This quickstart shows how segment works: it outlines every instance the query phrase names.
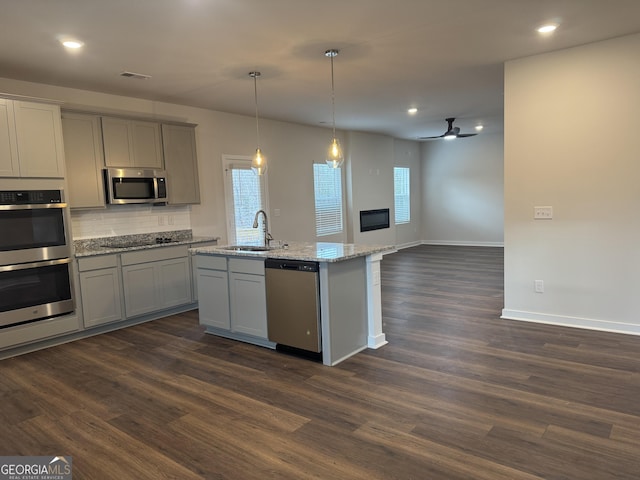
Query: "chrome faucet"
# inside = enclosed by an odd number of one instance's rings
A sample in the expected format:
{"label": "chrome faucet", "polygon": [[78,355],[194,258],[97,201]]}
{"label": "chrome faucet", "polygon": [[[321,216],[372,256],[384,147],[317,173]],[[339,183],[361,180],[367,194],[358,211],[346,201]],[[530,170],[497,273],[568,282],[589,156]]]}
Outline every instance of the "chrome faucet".
{"label": "chrome faucet", "polygon": [[268,222],[267,213],[261,209],[256,212],[253,224],[253,228],[258,228],[258,224],[259,216],[262,213],[264,217],[263,225],[264,243],[264,247],[268,247],[270,242],[273,238],[268,230]]}

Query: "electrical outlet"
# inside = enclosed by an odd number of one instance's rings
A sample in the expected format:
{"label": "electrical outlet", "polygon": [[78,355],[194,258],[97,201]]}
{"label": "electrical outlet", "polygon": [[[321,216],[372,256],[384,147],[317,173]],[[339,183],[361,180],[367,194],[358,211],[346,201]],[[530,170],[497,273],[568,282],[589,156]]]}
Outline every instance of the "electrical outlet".
{"label": "electrical outlet", "polygon": [[274,217],[279,217],[281,214],[281,210],[279,209],[274,209]]}
{"label": "electrical outlet", "polygon": [[534,289],[536,293],[544,293],[544,281],[542,280],[535,280],[534,283]]}
{"label": "electrical outlet", "polygon": [[167,219],[168,221],[168,225],[174,225],[174,219],[173,215],[168,215]]}
{"label": "electrical outlet", "polygon": [[158,218],[158,226],[162,226],[165,225],[165,219],[163,215],[159,215]]}
{"label": "electrical outlet", "polygon": [[534,219],[540,219],[549,220],[553,218],[553,208],[550,206],[538,206],[534,207]]}

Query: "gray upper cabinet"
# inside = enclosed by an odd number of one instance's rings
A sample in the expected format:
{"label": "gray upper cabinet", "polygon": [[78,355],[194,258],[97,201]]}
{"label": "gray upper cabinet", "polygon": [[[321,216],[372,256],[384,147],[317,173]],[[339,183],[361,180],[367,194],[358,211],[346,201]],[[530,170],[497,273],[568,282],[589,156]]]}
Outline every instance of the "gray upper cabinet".
{"label": "gray upper cabinet", "polygon": [[64,112],[62,116],[62,125],[64,140],[67,169],[68,195],[67,200],[71,208],[100,208],[105,206],[104,186],[102,172],[104,165],[102,138],[100,126],[100,120],[99,116]]}
{"label": "gray upper cabinet", "polygon": [[19,176],[19,168],[14,116],[13,101],[0,98],[0,176]]}
{"label": "gray upper cabinet", "polygon": [[162,124],[162,133],[165,167],[167,174],[168,204],[191,204],[200,203],[199,184],[196,149],[195,126],[191,125],[184,125]]}
{"label": "gray upper cabinet", "polygon": [[[196,149],[195,124],[162,123],[158,122],[69,111],[64,111],[62,125],[68,167],[67,176],[69,187],[69,203],[72,208],[105,208],[103,171],[104,167],[119,167],[163,169],[167,171],[168,203],[174,205],[200,203],[198,170]],[[12,115],[13,104],[3,104],[0,98],[0,175],[11,176],[10,172],[17,168],[17,152],[15,135],[10,135],[13,122],[8,120]]]}
{"label": "gray upper cabinet", "polygon": [[102,129],[105,165],[109,167],[130,167],[163,169],[164,164],[163,160],[160,123],[102,116]]}
{"label": "gray upper cabinet", "polygon": [[4,99],[0,99],[0,175],[8,177],[26,177],[59,178],[64,177],[64,155],[60,114],[60,109],[58,105]]}

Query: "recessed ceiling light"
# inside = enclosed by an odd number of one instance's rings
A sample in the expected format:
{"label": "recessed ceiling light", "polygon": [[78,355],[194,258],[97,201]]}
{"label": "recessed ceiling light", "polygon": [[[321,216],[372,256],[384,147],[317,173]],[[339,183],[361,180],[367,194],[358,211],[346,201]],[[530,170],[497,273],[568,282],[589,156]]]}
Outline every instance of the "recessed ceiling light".
{"label": "recessed ceiling light", "polygon": [[538,32],[543,34],[548,33],[554,32],[557,29],[558,25],[554,24],[547,24],[540,26],[537,30]]}
{"label": "recessed ceiling light", "polygon": [[66,48],[75,49],[81,48],[84,44],[82,41],[68,39],[66,40],[61,41],[62,45],[66,47]]}
{"label": "recessed ceiling light", "polygon": [[483,129],[483,125],[476,125],[475,128],[476,131],[482,131]]}
{"label": "recessed ceiling light", "polygon": [[408,109],[407,112],[409,115],[415,115],[418,111],[419,110],[415,107],[412,107]]}

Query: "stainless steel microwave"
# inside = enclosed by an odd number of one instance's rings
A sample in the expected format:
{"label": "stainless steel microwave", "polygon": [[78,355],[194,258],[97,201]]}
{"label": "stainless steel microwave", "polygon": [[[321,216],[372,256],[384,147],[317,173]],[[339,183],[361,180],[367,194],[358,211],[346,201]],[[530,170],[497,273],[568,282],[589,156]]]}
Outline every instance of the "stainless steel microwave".
{"label": "stainless steel microwave", "polygon": [[108,204],[125,204],[158,203],[163,204],[167,202],[166,172],[162,170],[129,168],[106,168],[104,172],[106,199]]}

